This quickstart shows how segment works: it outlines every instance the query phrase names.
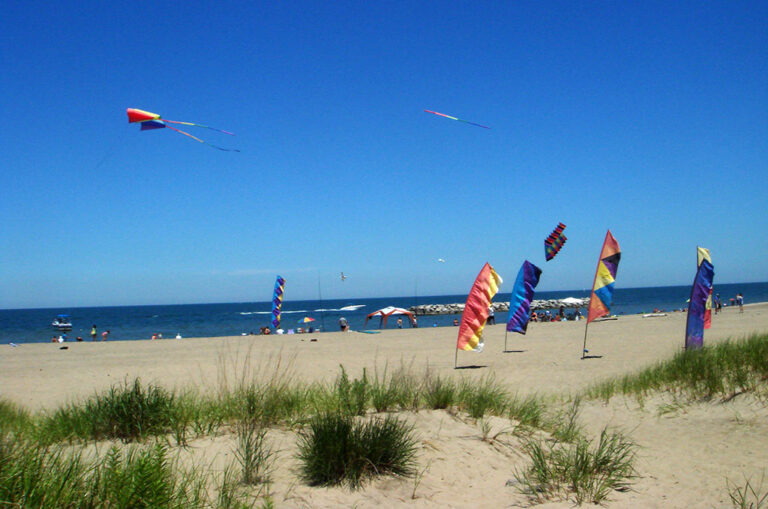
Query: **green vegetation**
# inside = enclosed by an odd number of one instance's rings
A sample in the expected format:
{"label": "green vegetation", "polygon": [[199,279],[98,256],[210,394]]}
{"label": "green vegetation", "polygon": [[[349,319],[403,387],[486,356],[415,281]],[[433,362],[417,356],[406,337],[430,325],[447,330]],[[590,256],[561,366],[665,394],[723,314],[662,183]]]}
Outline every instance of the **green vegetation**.
{"label": "green vegetation", "polygon": [[740,509],[759,509],[768,507],[768,486],[765,486],[765,473],[764,471],[759,482],[754,485],[750,479],[745,479],[745,484],[742,486],[735,485],[726,479],[726,484],[730,499],[734,507]]}
{"label": "green vegetation", "polygon": [[743,339],[725,342],[699,349],[683,351],[675,355],[672,359],[660,362],[639,372],[622,377],[608,380],[590,387],[586,392],[587,397],[608,400],[616,394],[642,396],[654,391],[667,391],[684,394],[692,398],[708,399],[716,397],[727,399],[743,392],[755,390],[764,385],[768,377],[768,333],[753,335]]}
{"label": "green vegetation", "polygon": [[339,413],[326,413],[313,418],[299,437],[299,457],[301,464],[301,475],[306,482],[315,486],[327,486],[345,484],[354,489],[361,487],[367,479],[379,475],[391,475],[409,477],[415,474],[415,441],[411,427],[391,415],[381,419],[356,420],[352,416]]}
{"label": "green vegetation", "polygon": [[187,423],[182,410],[186,407],[175,394],[155,385],[143,386],[138,378],[131,384],[126,382],[121,385],[112,386],[107,392],[92,397],[81,404],[70,404],[62,407],[44,418],[38,427],[39,439],[47,443],[75,439],[86,440],[117,439],[126,442],[141,440],[151,436],[165,435],[174,431],[180,432],[182,440]]}
{"label": "green vegetation", "polygon": [[603,429],[595,447],[592,442],[584,439],[579,439],[572,443],[553,442],[542,440],[529,440],[524,448],[531,459],[531,464],[527,469],[516,472],[515,476],[523,492],[540,502],[551,499],[566,500],[573,498],[576,503],[601,503],[614,490],[626,490],[634,473],[635,445],[621,434]]}
{"label": "green vegetation", "polygon": [[114,446],[104,457],[87,460],[79,453],[69,452],[61,447],[41,447],[35,442],[4,437],[0,441],[0,500],[5,507],[51,507],[84,508],[112,507],[123,508],[165,507],[170,508],[194,508],[207,506],[206,480],[194,471],[182,471],[168,456],[166,446],[160,445],[142,449],[131,447],[124,451]]}

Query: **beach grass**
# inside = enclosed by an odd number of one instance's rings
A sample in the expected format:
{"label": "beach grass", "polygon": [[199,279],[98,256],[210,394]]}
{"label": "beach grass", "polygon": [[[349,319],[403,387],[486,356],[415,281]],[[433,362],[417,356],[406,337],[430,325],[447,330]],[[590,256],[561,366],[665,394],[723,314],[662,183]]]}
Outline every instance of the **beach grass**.
{"label": "beach grass", "polygon": [[70,403],[45,416],[38,425],[37,430],[40,440],[45,443],[57,442],[64,440],[84,440],[117,439],[124,442],[139,441],[151,436],[157,436],[174,433],[179,442],[183,443],[185,431],[190,423],[190,417],[193,412],[192,407],[197,403],[188,398],[180,398],[173,392],[153,384],[145,385],[137,378],[132,381],[114,385],[104,392],[88,399],[83,403]]}
{"label": "beach grass", "polygon": [[665,391],[684,395],[694,399],[706,399],[717,398],[728,399],[745,392],[754,391],[765,385],[768,380],[768,333],[762,333],[735,340],[731,340],[698,349],[681,351],[668,360],[661,361],[638,372],[600,382],[587,388],[583,395],[587,397],[607,401],[615,395],[629,395],[643,397],[654,392]]}
{"label": "beach grass", "polygon": [[768,486],[766,483],[766,475],[764,470],[759,481],[754,481],[747,477],[742,484],[736,484],[727,479],[726,484],[730,500],[734,508],[741,509],[759,509],[768,507]]}
{"label": "beach grass", "polygon": [[521,492],[530,496],[539,502],[555,499],[560,500],[573,499],[577,504],[590,503],[601,504],[613,490],[627,490],[635,471],[634,465],[636,445],[621,433],[606,429],[601,432],[596,444],[591,440],[579,439],[572,443],[535,439],[528,440],[523,447],[531,462],[527,468],[517,471],[515,477]]}
{"label": "beach grass", "polygon": [[361,420],[347,414],[339,413],[326,413],[313,417],[306,429],[299,434],[299,451],[298,455],[301,465],[301,477],[311,486],[328,486],[345,485],[353,489],[359,489],[370,478],[380,475],[389,475],[408,477],[415,475],[415,458],[416,443],[412,428],[403,421],[390,414],[383,418],[373,417]]}
{"label": "beach grass", "polygon": [[139,448],[133,445],[125,450],[113,446],[103,457],[86,458],[83,453],[60,446],[46,447],[29,440],[0,438],[0,501],[7,507],[70,507],[87,508],[110,507],[153,507],[184,508],[209,507],[206,480],[198,470],[181,470],[176,461],[170,458],[167,447],[161,444]]}

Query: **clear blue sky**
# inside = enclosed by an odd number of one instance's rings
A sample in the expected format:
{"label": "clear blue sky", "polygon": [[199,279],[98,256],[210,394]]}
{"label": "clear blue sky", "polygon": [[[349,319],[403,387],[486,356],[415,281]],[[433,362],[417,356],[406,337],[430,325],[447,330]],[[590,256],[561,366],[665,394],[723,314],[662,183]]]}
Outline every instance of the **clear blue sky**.
{"label": "clear blue sky", "polygon": [[[0,190],[0,308],[248,301],[269,300],[276,273],[287,278],[286,300],[317,297],[318,279],[325,298],[465,293],[486,260],[507,280],[501,291],[509,291],[522,261],[528,259],[544,268],[539,290],[590,288],[605,230],[611,228],[623,251],[617,286],[689,285],[694,277],[696,245],[711,248],[718,282],[768,281],[768,2],[95,2],[8,2],[0,18],[0,107],[2,113]],[[235,131],[235,139],[202,129],[193,132],[212,142],[240,148],[242,153],[223,153],[167,130],[143,132],[126,121],[127,106]],[[567,224],[568,244],[555,260],[544,263],[543,240],[559,220]],[[491,126],[490,131],[422,113],[427,108]],[[344,284],[337,277],[342,270],[351,276]]]}

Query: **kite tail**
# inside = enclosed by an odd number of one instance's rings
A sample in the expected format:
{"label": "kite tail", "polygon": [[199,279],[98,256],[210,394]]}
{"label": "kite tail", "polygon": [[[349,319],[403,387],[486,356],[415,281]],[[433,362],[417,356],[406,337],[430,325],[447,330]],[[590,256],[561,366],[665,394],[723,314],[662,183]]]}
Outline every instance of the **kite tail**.
{"label": "kite tail", "polygon": [[192,123],[189,122],[173,121],[165,119],[161,119],[166,122],[178,124],[198,127],[205,128],[226,134],[233,136],[235,136],[235,134],[231,132],[216,128],[200,124]]}
{"label": "kite tail", "polygon": [[472,122],[460,119],[456,119],[462,122],[466,123],[479,127],[488,129],[492,129],[490,127]]}
{"label": "kite tail", "polygon": [[168,128],[187,136],[199,142],[207,145],[222,151],[240,152],[240,149],[231,149],[225,148],[209,143],[190,134],[170,126],[165,126]]}
{"label": "kite tail", "polygon": [[[166,126],[166,127],[182,134],[202,143],[206,143],[204,141],[190,134],[173,127],[169,126]],[[164,121],[167,122],[169,121]]]}

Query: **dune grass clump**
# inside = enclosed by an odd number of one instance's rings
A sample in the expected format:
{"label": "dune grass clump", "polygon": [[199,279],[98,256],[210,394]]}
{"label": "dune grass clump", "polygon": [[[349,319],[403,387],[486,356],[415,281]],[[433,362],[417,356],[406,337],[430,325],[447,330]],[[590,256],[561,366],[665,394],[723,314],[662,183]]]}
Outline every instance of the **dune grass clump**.
{"label": "dune grass clump", "polygon": [[428,409],[446,409],[454,405],[457,399],[457,388],[456,384],[453,380],[442,378],[439,375],[435,376],[428,375],[424,381],[423,390],[425,403]]}
{"label": "dune grass clump", "polygon": [[22,434],[31,429],[33,421],[28,412],[14,403],[4,400],[0,400],[0,437],[6,433]]}
{"label": "dune grass clump", "polygon": [[393,416],[362,420],[340,413],[326,413],[313,418],[306,429],[299,435],[299,454],[301,476],[311,486],[327,486],[346,485],[353,489],[359,488],[370,478],[380,475],[389,475],[407,477],[415,475],[415,459],[416,443],[411,426]]}
{"label": "dune grass clump", "polygon": [[622,491],[628,489],[631,478],[635,475],[634,463],[636,446],[622,434],[604,429],[594,447],[592,442],[582,439],[570,444],[540,440],[530,440],[525,444],[524,449],[531,459],[531,465],[526,469],[514,473],[521,491],[540,502],[547,500],[565,500],[574,499],[577,504],[588,503],[601,503],[615,490]]}
{"label": "dune grass clump", "polygon": [[473,418],[477,419],[481,418],[487,413],[491,413],[497,415],[503,415],[508,406],[510,398],[508,392],[500,385],[495,380],[494,375],[484,376],[478,380],[463,380],[458,388],[457,404]]}
{"label": "dune grass clump", "polygon": [[598,398],[607,401],[616,394],[643,396],[651,392],[667,390],[684,393],[693,398],[709,399],[715,397],[726,399],[742,392],[752,391],[766,385],[768,378],[768,334],[762,332],[739,340],[728,341],[698,349],[681,351],[671,359],[656,364],[639,372],[622,377],[608,380],[592,386],[586,392],[587,397]]}
{"label": "dune grass clump", "polygon": [[175,508],[200,508],[208,506],[205,480],[195,471],[179,471],[176,462],[169,459],[166,447],[162,445],[141,449],[133,447],[124,452],[114,446],[103,458],[85,459],[82,454],[59,447],[43,447],[29,440],[9,440],[3,437],[0,441],[0,500],[4,507],[66,507],[89,508],[113,507],[148,508],[156,507]]}
{"label": "dune grass clump", "polygon": [[157,436],[175,432],[182,443],[189,412],[183,412],[179,399],[175,394],[155,385],[144,386],[137,377],[132,383],[125,382],[119,385],[113,385],[108,391],[90,398],[83,404],[69,404],[60,408],[43,419],[39,427],[40,439],[45,442],[79,439],[84,440],[117,439],[126,442],[142,440],[150,436]]}
{"label": "dune grass clump", "polygon": [[768,488],[765,484],[766,477],[764,471],[759,482],[753,483],[751,479],[747,478],[743,485],[738,485],[726,479],[726,481],[729,497],[734,508],[743,509],[755,509],[768,508]]}
{"label": "dune grass clump", "polygon": [[518,421],[520,426],[527,428],[542,428],[545,418],[545,407],[542,401],[538,398],[534,396],[529,396],[523,399],[516,397],[509,398],[507,409],[509,418]]}

